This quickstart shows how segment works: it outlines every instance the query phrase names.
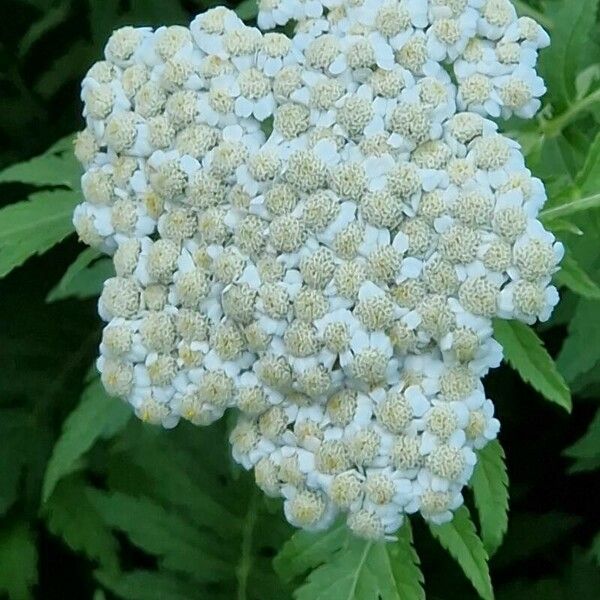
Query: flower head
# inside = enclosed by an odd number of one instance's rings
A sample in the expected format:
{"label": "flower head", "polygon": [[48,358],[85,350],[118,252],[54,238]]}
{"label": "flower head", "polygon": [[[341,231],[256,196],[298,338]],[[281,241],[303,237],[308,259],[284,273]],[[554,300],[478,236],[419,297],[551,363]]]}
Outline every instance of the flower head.
{"label": "flower head", "polygon": [[234,460],[254,471],[257,484],[269,495],[283,497],[285,515],[293,525],[311,530],[325,529],[341,511],[354,534],[370,539],[390,538],[410,512],[436,523],[447,522],[460,503],[480,449],[498,434],[499,425],[480,379],[501,361],[501,349],[492,337],[491,318],[515,318],[530,323],[548,318],[559,297],[551,281],[565,250],[536,218],[545,200],[544,187],[525,167],[519,145],[501,134],[491,118],[533,117],[545,88],[535,69],[538,50],[548,44],[547,34],[531,19],[518,19],[510,0],[354,0],[260,0],[258,24],[264,30],[296,21],[293,37],[246,26],[232,11],[220,6],[197,16],[189,27],[123,28],[111,35],[102,61],[90,69],[82,85],[86,130],[77,137],[75,151],[86,170],[81,182],[85,200],[75,210],[74,223],[82,240],[113,255],[116,276],[106,281],[98,307],[106,323],[97,364],[106,390],[127,400],[141,419],[171,428],[182,418],[206,426],[234,406],[241,412],[230,438]]}

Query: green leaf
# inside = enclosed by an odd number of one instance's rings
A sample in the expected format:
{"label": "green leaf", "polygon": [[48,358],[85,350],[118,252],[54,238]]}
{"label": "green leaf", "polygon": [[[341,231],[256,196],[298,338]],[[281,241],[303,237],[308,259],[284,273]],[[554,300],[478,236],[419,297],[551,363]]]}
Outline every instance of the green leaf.
{"label": "green leaf", "polygon": [[600,410],[598,410],[587,431],[578,441],[564,451],[564,455],[577,460],[571,469],[571,472],[578,472],[590,470],[594,470],[600,462]]}
{"label": "green leaf", "polygon": [[244,0],[239,3],[235,9],[235,11],[239,18],[245,21],[249,21],[255,19],[258,13],[258,5],[257,0]]}
{"label": "green leaf", "polygon": [[600,287],[579,265],[572,255],[567,254],[564,258],[561,264],[561,270],[556,274],[555,279],[558,284],[568,288],[580,296],[590,299],[600,300]]}
{"label": "green leaf", "polygon": [[558,356],[557,361],[558,368],[567,381],[574,383],[577,378],[592,370],[600,360],[600,319],[598,319],[598,313],[600,309],[600,302],[581,299],[578,304],[574,316],[569,324],[568,335]]}
{"label": "green leaf", "polygon": [[411,599],[425,600],[425,593],[423,587],[423,576],[420,569],[420,560],[413,546],[412,531],[408,520],[398,532],[398,542],[386,546],[391,561],[399,597],[402,600]]}
{"label": "green leaf", "polygon": [[581,236],[585,233],[574,223],[566,219],[552,219],[546,223],[546,228],[555,234],[560,233],[567,233],[572,234],[576,236]]}
{"label": "green leaf", "polygon": [[129,407],[121,401],[107,396],[99,379],[95,379],[85,390],[80,403],[67,418],[64,423],[62,433],[55,446],[48,464],[43,483],[42,497],[44,502],[49,498],[59,480],[77,468],[79,459],[88,451],[99,438],[112,436],[125,426],[131,415]]}
{"label": "green leaf", "polygon": [[464,506],[457,510],[452,521],[441,525],[430,525],[430,529],[433,535],[440,543],[453,557],[458,562],[466,576],[471,582],[483,600],[493,600],[494,596],[487,562],[488,556],[481,540],[478,536],[474,525],[470,517],[468,509]]}
{"label": "green leaf", "polygon": [[[53,62],[50,67],[43,70],[38,74],[39,76],[33,87],[35,93],[45,100],[52,98],[59,90],[69,82],[79,80],[93,62],[98,58],[96,49],[89,42],[79,39],[68,46],[66,51]],[[159,22],[158,18],[151,22]]]}
{"label": "green leaf", "polygon": [[204,591],[199,589],[197,585],[183,580],[180,574],[164,572],[143,571],[139,570],[126,573],[119,573],[99,571],[94,574],[100,583],[117,596],[126,600],[203,600],[207,597]]}
{"label": "green leaf", "polygon": [[137,498],[117,492],[108,494],[95,490],[89,490],[88,494],[94,506],[108,525],[126,534],[131,542],[148,553],[159,557],[165,568],[189,574],[199,582],[220,581],[232,576],[234,567],[219,554],[228,550],[222,547],[218,542],[205,535],[200,535],[190,522],[182,518],[175,512],[170,512],[160,505],[147,498]]}
{"label": "green leaf", "polygon": [[199,428],[183,423],[165,435],[165,430],[145,425],[133,418],[125,430],[112,442],[103,455],[102,478],[110,493],[95,492],[94,499],[105,521],[124,534],[144,552],[157,556],[161,571],[167,568],[210,588],[203,597],[227,600],[244,597],[248,600],[290,600],[289,588],[276,575],[272,567],[273,557],[293,530],[282,516],[280,500],[275,507],[267,505],[251,474],[242,472],[231,478],[225,422],[221,421],[210,428]]}
{"label": "green leaf", "polygon": [[66,186],[74,190],[78,189],[81,173],[81,168],[72,151],[73,136],[69,135],[55,144],[43,154],[28,161],[10,166],[0,172],[0,183],[21,183],[39,187]]}
{"label": "green leaf", "polygon": [[245,512],[241,526],[241,540],[239,544],[240,551],[235,560],[235,569],[237,598],[241,599],[252,598],[259,600],[291,600],[291,589],[280,580],[273,571],[272,558],[266,550],[276,550],[290,534],[291,527],[283,519],[281,513],[281,503],[277,502],[276,513],[268,512],[268,506],[265,496],[256,486],[255,482],[250,478],[244,476],[244,484],[249,484],[248,498],[246,502]]}
{"label": "green leaf", "polygon": [[504,452],[499,442],[495,440],[486,445],[483,449],[478,452],[478,461],[471,480],[475,503],[479,516],[482,541],[489,556],[493,555],[501,544],[508,527],[508,477],[504,457]]}
{"label": "green leaf", "polygon": [[37,581],[37,551],[33,534],[25,524],[16,522],[0,530],[0,592],[6,592],[11,600],[26,600],[32,597],[30,589]]}
{"label": "green leaf", "polygon": [[54,535],[62,537],[69,547],[77,552],[82,552],[91,559],[98,562],[106,569],[114,570],[118,567],[117,554],[118,546],[117,541],[88,498],[86,487],[82,480],[77,477],[69,477],[60,481],[44,507],[48,528]]}
{"label": "green leaf", "polygon": [[563,135],[549,136],[540,136],[539,131],[535,131],[539,138],[539,144],[531,155],[529,161],[537,176],[543,178],[547,186],[549,192],[555,192],[550,195],[553,199],[557,189],[561,190],[571,185],[580,167],[575,147]]}
{"label": "green leaf", "polygon": [[343,547],[333,554],[328,561],[310,573],[305,584],[296,590],[294,597],[298,600],[372,600],[376,598],[383,600],[406,600],[423,599],[422,576],[418,564],[418,559],[412,547],[409,526],[405,525],[399,533],[398,543],[373,542],[357,539],[347,532],[347,540]]}
{"label": "green leaf", "polygon": [[[177,511],[186,515],[199,527],[213,527],[218,523],[218,534],[226,539],[238,535],[243,523],[223,502],[213,498],[210,493],[218,490],[217,486],[212,485],[208,474],[209,466],[205,464],[202,483],[196,482],[184,468],[186,454],[171,441],[164,438],[163,432],[138,427],[136,433],[127,431],[127,436],[112,448],[109,465],[109,477],[112,488],[125,493],[152,494],[153,498],[162,502],[171,504]],[[131,476],[134,469],[139,469],[139,476],[134,483]]]}
{"label": "green leaf", "polygon": [[575,80],[576,96],[578,100],[582,99],[592,92],[596,88],[598,83],[600,80],[600,63],[594,63],[582,70],[577,76]]}
{"label": "green leaf", "polygon": [[41,254],[62,240],[73,231],[72,218],[73,209],[79,200],[79,195],[71,191],[56,190],[39,192],[30,196],[29,200],[10,205],[0,210],[0,277],[4,276],[17,267],[34,254]]}
{"label": "green leaf", "polygon": [[283,546],[274,561],[275,570],[284,580],[290,581],[323,563],[335,552],[341,548],[347,539],[347,526],[343,521],[324,532],[297,531]]}
{"label": "green leaf", "polygon": [[553,99],[553,104],[557,107],[563,107],[571,103],[576,94],[574,82],[574,75],[582,70],[583,60],[589,56],[592,49],[590,41],[592,29],[595,24],[598,0],[579,0],[575,2],[567,0],[550,4],[548,8],[553,9],[548,15],[554,24],[551,47],[545,50],[541,56],[541,71],[545,79]]}
{"label": "green leaf", "polygon": [[112,261],[108,258],[100,258],[100,252],[92,248],[86,248],[68,268],[59,282],[49,293],[46,299],[47,303],[74,297],[80,299],[95,297],[100,295],[104,281],[114,275],[114,267]]}
{"label": "green leaf", "polygon": [[575,214],[593,209],[596,209],[600,207],[600,194],[594,194],[589,196],[570,201],[544,210],[540,214],[541,220],[545,223],[551,223],[554,219],[566,217],[570,217]]}
{"label": "green leaf", "polygon": [[505,358],[509,363],[519,374],[524,382],[528,383],[548,400],[557,404],[569,412],[572,408],[571,394],[567,385],[557,368],[555,363],[545,349],[542,341],[533,330],[525,324],[515,321],[505,321],[497,319],[494,322],[494,332],[496,340],[503,346]]}
{"label": "green leaf", "polygon": [[600,133],[598,133],[589,147],[587,157],[583,167],[576,177],[576,183],[579,189],[579,194],[583,197],[597,194],[600,187]]}
{"label": "green leaf", "polygon": [[70,0],[64,0],[63,2],[46,10],[38,20],[34,21],[19,42],[19,56],[24,57],[34,44],[48,32],[55,28],[65,21],[68,17],[71,6]]}

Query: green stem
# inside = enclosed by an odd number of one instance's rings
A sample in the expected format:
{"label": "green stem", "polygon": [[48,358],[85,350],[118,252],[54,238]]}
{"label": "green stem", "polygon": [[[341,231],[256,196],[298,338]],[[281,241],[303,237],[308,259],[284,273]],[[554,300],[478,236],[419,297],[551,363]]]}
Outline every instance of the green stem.
{"label": "green stem", "polygon": [[532,7],[527,4],[522,0],[513,0],[513,3],[517,9],[517,11],[520,15],[532,17],[534,19],[546,29],[550,30],[553,26],[553,24],[549,17],[544,14],[538,10]]}
{"label": "green stem", "polygon": [[257,518],[258,489],[255,485],[253,490],[249,502],[243,525],[240,562],[236,570],[237,579],[238,583],[237,600],[247,600],[247,590],[248,580],[252,565],[252,551],[253,533]]}
{"label": "green stem", "polygon": [[556,137],[569,125],[581,115],[591,109],[596,103],[600,102],[600,88],[594,92],[574,103],[563,113],[556,117],[546,122],[542,125],[542,132],[549,137]]}

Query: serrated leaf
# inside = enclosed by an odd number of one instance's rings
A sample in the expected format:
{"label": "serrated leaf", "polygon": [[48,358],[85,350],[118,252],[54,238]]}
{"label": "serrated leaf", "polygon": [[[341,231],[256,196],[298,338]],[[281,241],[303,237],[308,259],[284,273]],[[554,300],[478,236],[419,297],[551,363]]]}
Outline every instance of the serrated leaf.
{"label": "serrated leaf", "polygon": [[481,535],[484,546],[489,556],[493,555],[501,544],[508,527],[508,477],[504,457],[504,452],[499,442],[495,440],[486,445],[483,449],[478,452],[478,461],[471,480],[475,503],[478,512],[481,529]]}
{"label": "serrated leaf", "polygon": [[583,60],[590,55],[591,41],[591,32],[595,22],[598,0],[579,0],[575,2],[565,0],[551,4],[547,7],[554,10],[548,14],[554,23],[551,47],[545,50],[541,56],[541,71],[546,81],[556,107],[563,107],[568,105],[576,96],[573,74],[580,72],[583,66]]}
{"label": "serrated leaf", "polygon": [[76,468],[79,460],[93,445],[101,437],[113,435],[123,428],[129,419],[131,414],[129,407],[121,401],[107,396],[99,379],[95,379],[85,390],[80,403],[65,420],[62,433],[55,445],[45,473],[42,496],[44,502],[49,498],[59,480]]}
{"label": "serrated leaf", "polygon": [[114,570],[118,567],[117,555],[118,545],[117,541],[90,501],[87,495],[86,486],[79,477],[70,477],[60,481],[44,507],[48,528],[53,534],[62,538],[70,548],[77,552],[82,552],[91,559],[98,562],[106,569]]}
{"label": "serrated leaf", "polygon": [[10,205],[0,210],[0,277],[4,276],[16,267],[20,266],[28,258],[35,254],[41,254],[62,240],[73,231],[72,218],[73,209],[80,199],[76,192],[61,190],[39,192],[31,195],[29,200]]}
{"label": "serrated leaf", "polygon": [[81,167],[72,152],[73,136],[69,135],[56,143],[43,154],[25,162],[12,165],[0,172],[0,183],[21,183],[41,187],[66,186],[74,190],[78,189],[81,172]]}
{"label": "serrated leaf", "polygon": [[[202,585],[210,586],[204,597],[227,600],[242,596],[248,600],[291,600],[290,590],[276,575],[272,567],[273,557],[286,539],[290,537],[292,529],[283,517],[280,501],[268,508],[250,473],[241,472],[231,478],[225,422],[221,421],[210,428],[199,428],[183,423],[165,435],[165,431],[132,419],[126,430],[113,441],[102,456],[103,480],[113,496],[118,495],[118,499],[109,502],[117,507],[104,514],[107,522],[114,522],[113,528],[121,532],[146,553],[157,556],[161,571],[165,568],[175,570]],[[213,568],[209,561],[218,561],[220,566]]]}
{"label": "serrated leaf", "polygon": [[148,553],[159,557],[165,568],[189,574],[199,582],[224,581],[233,574],[233,565],[225,560],[219,553],[229,550],[206,535],[200,535],[190,522],[149,499],[133,497],[117,492],[107,494],[96,490],[89,490],[88,495],[93,505],[108,525],[126,534],[131,542]]}
{"label": "serrated leaf", "polygon": [[46,301],[51,302],[71,298],[83,299],[97,296],[101,293],[103,284],[107,279],[114,276],[114,267],[112,261],[108,258],[100,258],[100,252],[92,248],[86,248],[68,268],[59,282],[48,294]]}
{"label": "serrated leaf", "polygon": [[387,548],[390,558],[400,600],[412,599],[425,600],[425,593],[423,587],[424,579],[420,569],[420,560],[413,545],[412,531],[408,520],[397,533],[398,539],[396,543],[388,544]]}
{"label": "serrated leaf", "polygon": [[578,304],[568,328],[568,335],[557,358],[557,366],[568,382],[574,383],[577,378],[592,370],[600,360],[600,321],[597,314],[600,309],[600,302],[581,299]]}
{"label": "serrated leaf", "polygon": [[37,550],[33,534],[27,525],[17,522],[0,529],[0,592],[6,592],[11,600],[26,600],[32,597],[30,588],[37,582]]}
{"label": "serrated leaf", "polygon": [[[114,489],[127,493],[152,494],[154,499],[170,504],[186,515],[199,527],[213,527],[218,523],[218,534],[226,539],[238,535],[243,522],[224,503],[210,494],[219,491],[219,487],[211,483],[206,463],[201,483],[194,480],[185,469],[186,453],[172,441],[165,438],[162,433],[138,426],[128,432],[111,450],[111,459],[109,463],[109,480]],[[135,469],[139,470],[139,475],[134,482],[131,476]]]}
{"label": "serrated leaf", "polygon": [[579,295],[589,299],[600,300],[600,287],[579,265],[572,255],[567,254],[561,263],[561,270],[556,274],[555,279],[558,284],[568,288]]}
{"label": "serrated leaf", "polygon": [[596,468],[600,461],[600,410],[598,410],[595,415],[586,432],[582,437],[564,451],[564,455],[577,460],[570,470],[572,472],[578,472],[592,470]]}
{"label": "serrated leaf", "polygon": [[567,385],[557,368],[555,363],[545,349],[542,341],[533,330],[525,324],[515,321],[506,321],[495,319],[494,324],[494,333],[497,340],[503,347],[505,358],[509,363],[519,374],[525,383],[528,383],[548,400],[557,404],[569,412],[572,408],[571,394]]}
{"label": "serrated leaf", "polygon": [[158,572],[137,570],[127,573],[120,573],[97,571],[95,575],[99,582],[117,596],[126,600],[203,600],[207,597],[204,590],[198,588],[197,584],[193,584],[182,579],[181,575],[165,572]]}
{"label": "serrated leaf", "polygon": [[418,559],[412,547],[410,532],[407,523],[399,533],[398,543],[372,542],[357,539],[347,532],[347,539],[344,545],[324,563],[309,574],[305,584],[296,590],[293,597],[299,600],[371,600],[375,599],[388,600],[423,600],[422,576],[418,563]]}
{"label": "serrated leaf", "polygon": [[453,557],[458,562],[466,576],[471,582],[483,600],[493,600],[494,596],[487,562],[488,557],[482,541],[478,536],[474,525],[470,517],[468,509],[463,506],[457,510],[451,522],[440,525],[430,525],[430,529],[433,535],[440,543]]}
{"label": "serrated leaf", "polygon": [[341,522],[335,526],[324,532],[297,531],[284,545],[279,552],[274,561],[275,570],[284,580],[289,581],[304,574],[309,570],[316,567],[324,562],[343,546],[347,539],[347,526]]}

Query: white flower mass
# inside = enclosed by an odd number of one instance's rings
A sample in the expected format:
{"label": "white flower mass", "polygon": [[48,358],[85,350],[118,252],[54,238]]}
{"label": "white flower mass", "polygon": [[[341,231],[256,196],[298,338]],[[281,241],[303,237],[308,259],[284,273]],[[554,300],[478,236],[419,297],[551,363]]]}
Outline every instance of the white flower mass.
{"label": "white flower mass", "polygon": [[[492,318],[545,321],[559,299],[551,280],[564,251],[536,218],[546,199],[543,184],[527,170],[518,143],[500,134],[495,120],[535,115],[545,88],[535,69],[539,49],[550,43],[545,31],[530,18],[519,18],[509,0],[261,0],[257,28],[246,26],[232,11],[219,6],[196,17],[189,27],[123,28],[111,34],[103,60],[92,67],[81,85],[86,129],[78,136],[75,153],[86,169],[81,182],[85,198],[73,219],[81,240],[113,256],[116,276],[106,281],[98,308],[106,322],[97,365],[107,392],[124,398],[143,420],[173,428],[182,417],[199,426],[212,423],[233,407],[239,416],[230,438],[234,460],[255,473],[256,482],[267,495],[283,498],[286,518],[295,526],[311,530],[326,529],[341,512],[355,535],[370,539],[391,539],[407,514],[418,513],[433,523],[449,522],[476,465],[476,451],[498,435],[499,425],[481,379],[502,360],[502,349],[493,338]],[[265,30],[294,23],[293,36]]]}

